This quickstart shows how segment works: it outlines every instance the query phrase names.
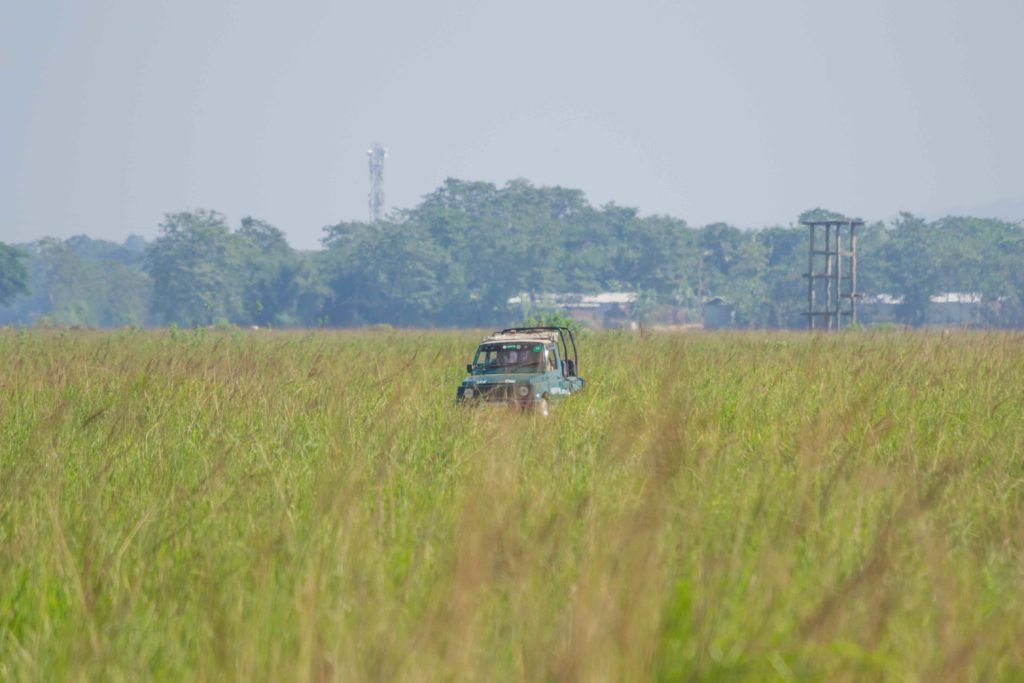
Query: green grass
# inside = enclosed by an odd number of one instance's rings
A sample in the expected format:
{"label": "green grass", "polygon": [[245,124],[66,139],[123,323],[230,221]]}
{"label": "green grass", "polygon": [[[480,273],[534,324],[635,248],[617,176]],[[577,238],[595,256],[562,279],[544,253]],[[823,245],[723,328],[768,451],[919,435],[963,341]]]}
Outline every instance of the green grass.
{"label": "green grass", "polygon": [[650,336],[590,335],[581,344],[588,391],[557,408],[548,420],[501,410],[460,410],[451,404],[455,388],[478,337],[475,333],[6,332],[0,332],[0,680],[644,680],[1023,680],[1024,660],[1024,336],[1004,334],[783,334]]}

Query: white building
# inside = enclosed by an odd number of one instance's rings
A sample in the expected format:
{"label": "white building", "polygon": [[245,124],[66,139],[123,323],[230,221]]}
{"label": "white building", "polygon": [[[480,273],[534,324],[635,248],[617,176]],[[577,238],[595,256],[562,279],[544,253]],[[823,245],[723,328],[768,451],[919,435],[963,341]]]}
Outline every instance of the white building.
{"label": "white building", "polygon": [[596,294],[558,293],[543,294],[532,298],[526,293],[508,299],[509,305],[522,307],[527,315],[530,308],[549,309],[559,310],[575,320],[591,328],[600,329],[630,328],[635,326],[631,314],[637,298],[636,292],[604,292]]}

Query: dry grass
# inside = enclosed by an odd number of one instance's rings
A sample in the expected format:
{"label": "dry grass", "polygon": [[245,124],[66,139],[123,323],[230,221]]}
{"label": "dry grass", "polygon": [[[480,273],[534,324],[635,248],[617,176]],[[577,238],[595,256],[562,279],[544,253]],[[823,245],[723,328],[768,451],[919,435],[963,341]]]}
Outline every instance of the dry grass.
{"label": "dry grass", "polygon": [[588,392],[558,408],[548,421],[498,410],[458,411],[450,398],[477,337],[466,333],[3,332],[0,342],[0,679],[477,680],[1022,680],[1024,670],[1024,337],[996,334],[709,335],[630,337],[594,334],[583,342]]}

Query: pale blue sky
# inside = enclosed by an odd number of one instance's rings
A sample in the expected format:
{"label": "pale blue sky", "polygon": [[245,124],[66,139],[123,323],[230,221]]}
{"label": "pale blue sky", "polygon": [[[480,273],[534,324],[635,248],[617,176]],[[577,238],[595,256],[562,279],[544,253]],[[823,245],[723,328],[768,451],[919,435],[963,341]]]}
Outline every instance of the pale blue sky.
{"label": "pale blue sky", "polygon": [[650,213],[669,213],[697,225],[722,219],[746,227],[791,222],[805,208],[820,205],[869,218],[889,218],[901,209],[934,216],[952,208],[1024,210],[1024,0],[783,0],[776,2],[633,0],[371,2],[196,0],[3,0],[0,6],[0,242],[84,233],[119,241],[132,232],[152,237],[163,213],[190,208],[218,208],[234,222],[248,213],[279,225],[297,247],[314,247],[325,224],[366,217],[366,147],[377,140],[391,149],[385,173],[389,208],[411,206],[448,176],[501,182],[516,177],[583,189],[596,205],[612,200]]}

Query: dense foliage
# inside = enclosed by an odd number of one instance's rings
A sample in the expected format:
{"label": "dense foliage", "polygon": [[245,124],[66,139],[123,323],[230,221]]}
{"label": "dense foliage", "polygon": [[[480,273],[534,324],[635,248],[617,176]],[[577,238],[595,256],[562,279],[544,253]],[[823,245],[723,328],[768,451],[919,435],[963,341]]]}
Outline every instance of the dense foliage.
{"label": "dense foliage", "polygon": [[18,250],[0,243],[0,305],[8,303],[20,294],[24,294],[27,290],[28,272],[23,262],[24,254]]}
{"label": "dense foliage", "polygon": [[[248,217],[234,231],[216,211],[170,213],[161,225],[159,237],[148,245],[135,237],[121,246],[80,236],[66,241],[46,240],[27,245],[30,293],[0,312],[0,323],[46,323],[99,326],[167,324],[190,326],[222,323],[268,326],[346,326],[381,323],[408,326],[496,325],[517,320],[525,312],[507,300],[523,293],[528,303],[553,292],[635,291],[648,306],[669,305],[698,314],[701,300],[721,296],[735,307],[737,325],[745,327],[800,327],[805,299],[806,231],[798,225],[746,231],[723,223],[691,228],[684,220],[663,216],[640,216],[636,210],[611,204],[594,208],[580,191],[514,181],[503,186],[450,179],[417,206],[377,223],[344,222],[324,228],[323,250],[307,253],[291,249],[280,229]],[[923,323],[930,295],[946,292],[980,293],[985,304],[979,323],[1007,327],[1024,326],[1024,228],[998,220],[954,217],[928,222],[906,213],[890,224],[870,223],[860,232],[859,289],[869,294],[885,293],[903,299],[896,319],[907,324]],[[18,260],[0,254],[0,284],[18,276]]]}
{"label": "dense foliage", "polygon": [[587,334],[580,361],[589,389],[556,409],[547,421],[503,410],[456,410],[450,399],[477,338],[469,333],[229,331],[191,330],[97,332],[0,331],[0,665],[0,680],[400,681],[405,680],[809,680],[1018,681],[1024,678],[1024,430],[1022,336],[1011,333],[857,333],[827,337],[782,333],[667,335]]}

